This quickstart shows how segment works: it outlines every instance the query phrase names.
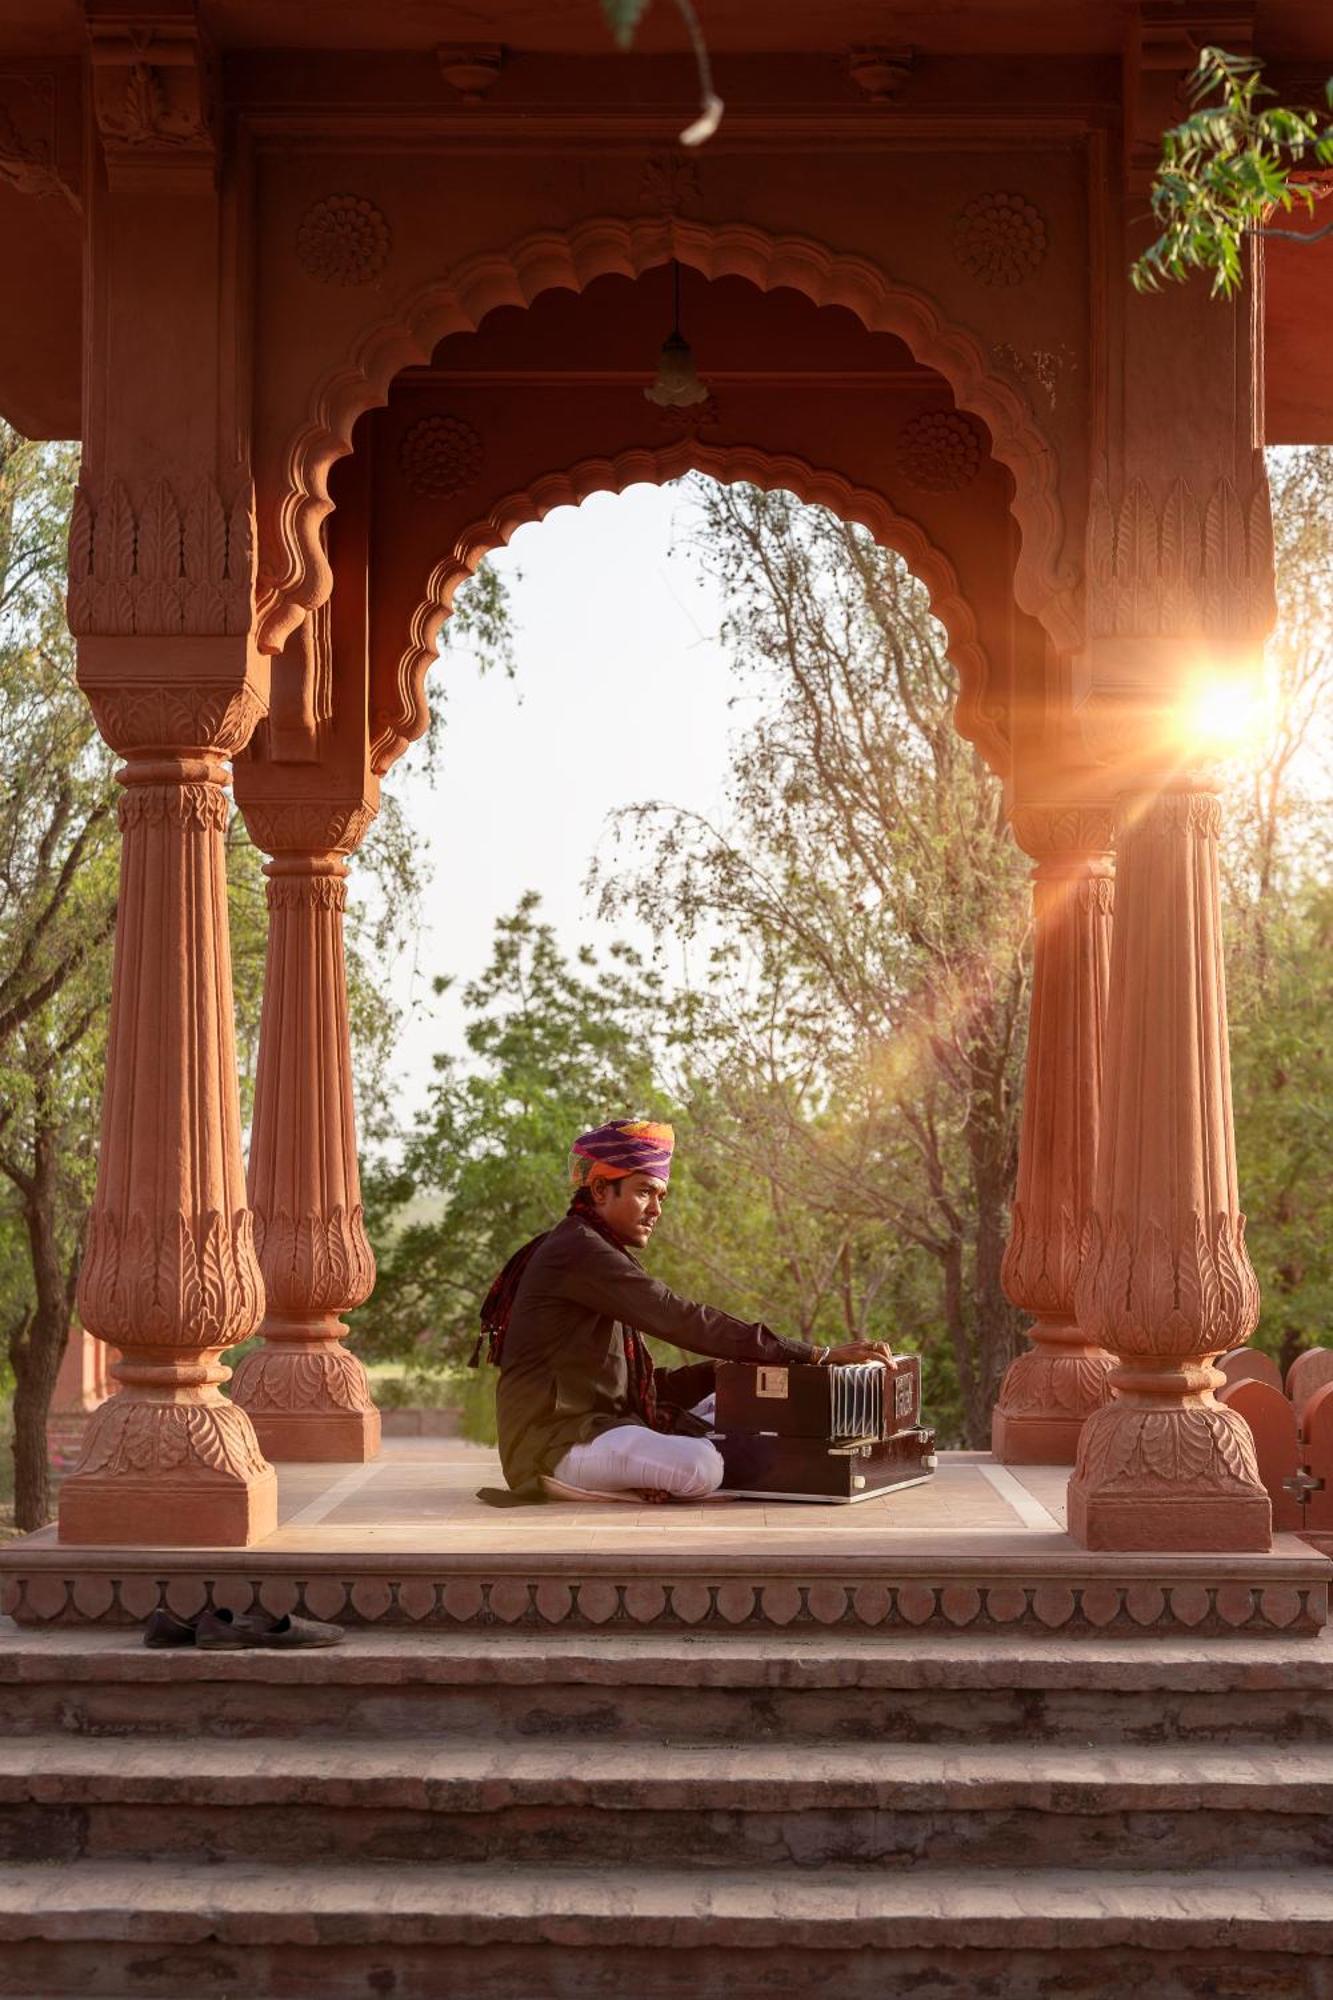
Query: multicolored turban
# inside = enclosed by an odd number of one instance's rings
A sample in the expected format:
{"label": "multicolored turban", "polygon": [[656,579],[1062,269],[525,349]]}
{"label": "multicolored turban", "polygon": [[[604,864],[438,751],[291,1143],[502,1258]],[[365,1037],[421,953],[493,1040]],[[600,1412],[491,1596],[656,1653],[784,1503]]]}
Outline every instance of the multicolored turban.
{"label": "multicolored turban", "polygon": [[579,1137],[574,1143],[570,1158],[570,1185],[578,1189],[597,1180],[615,1180],[639,1171],[665,1181],[669,1180],[675,1135],[671,1124],[640,1120],[624,1120],[608,1123]]}

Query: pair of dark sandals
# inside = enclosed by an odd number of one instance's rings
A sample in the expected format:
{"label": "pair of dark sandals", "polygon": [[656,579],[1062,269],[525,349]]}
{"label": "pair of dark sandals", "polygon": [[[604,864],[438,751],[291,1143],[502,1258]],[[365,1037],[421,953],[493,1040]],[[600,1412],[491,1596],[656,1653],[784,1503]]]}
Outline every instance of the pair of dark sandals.
{"label": "pair of dark sandals", "polygon": [[144,1627],[143,1644],[150,1649],[193,1648],[200,1650],[291,1650],[330,1647],[340,1644],[345,1636],[341,1626],[286,1615],[275,1615],[258,1608],[240,1614],[225,1608],[206,1610],[193,1618],[183,1619],[164,1607],[151,1613]]}

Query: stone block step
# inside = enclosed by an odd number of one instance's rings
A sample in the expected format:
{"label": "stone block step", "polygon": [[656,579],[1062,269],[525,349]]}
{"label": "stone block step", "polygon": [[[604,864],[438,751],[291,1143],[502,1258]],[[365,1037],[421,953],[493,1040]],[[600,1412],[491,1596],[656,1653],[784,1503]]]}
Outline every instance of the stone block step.
{"label": "stone block step", "polygon": [[751,1861],[814,1868],[830,1862],[897,1868],[931,1864],[1005,1865],[1019,1852],[1030,1866],[1140,1869],[1163,1857],[1179,1868],[1243,1859],[1258,1869],[1333,1861],[1333,1749],[1120,1748],[1016,1745],[951,1748],[876,1744],[689,1745],[464,1743],[399,1739],[298,1742],[149,1739],[136,1743],[33,1736],[0,1743],[0,1862],[68,1861],[112,1858],[299,1863],[313,1853],[348,1861],[668,1864],[683,1853],[701,1870]]}
{"label": "stone block step", "polygon": [[341,1737],[345,1734],[651,1742],[678,1737],[722,1743],[820,1739],[832,1742],[1333,1743],[1333,1640],[1125,1640],[795,1635],[780,1644],[771,1638],[414,1632],[355,1632],[333,1651],[305,1654],[147,1652],[132,1632],[20,1631],[0,1625],[0,1707],[8,1733]]}
{"label": "stone block step", "polygon": [[920,1869],[902,1874],[847,1871],[360,1867],[321,1862],[292,1870],[232,1862],[204,1868],[75,1863],[65,1868],[15,1867],[0,1876],[0,1994],[214,1999],[245,1993],[393,1994],[395,2000],[435,2000],[445,1991],[477,2000],[603,2000],[633,1992],[641,2000],[740,2000],[832,1990],[857,2000],[909,1991],[936,2000],[1059,1992],[1062,2000],[1195,1999],[1201,1993],[1321,2000],[1333,1937],[1333,1904],[1325,1871],[1185,1870],[1099,1877],[1062,1869]]}

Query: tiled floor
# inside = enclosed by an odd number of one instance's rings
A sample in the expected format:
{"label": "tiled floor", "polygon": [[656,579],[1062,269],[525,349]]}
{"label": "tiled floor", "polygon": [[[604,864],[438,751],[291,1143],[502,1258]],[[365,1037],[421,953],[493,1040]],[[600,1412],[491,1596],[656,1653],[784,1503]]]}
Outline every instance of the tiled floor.
{"label": "tiled floor", "polygon": [[589,1501],[497,1511],[476,1500],[477,1487],[503,1484],[494,1453],[453,1439],[387,1439],[380,1459],[365,1467],[279,1466],[280,1527],[262,1547],[269,1552],[314,1553],[354,1547],[359,1551],[443,1553],[467,1550],[569,1552],[626,1550],[651,1538],[653,1550],[731,1551],[752,1545],[786,1553],[830,1544],[863,1554],[963,1537],[1068,1548],[1063,1526],[1065,1470],[1048,1468],[1011,1470],[995,1465],[988,1454],[941,1454],[939,1470],[928,1482],[853,1506],[811,1506],[788,1503],[728,1501],[643,1507]]}

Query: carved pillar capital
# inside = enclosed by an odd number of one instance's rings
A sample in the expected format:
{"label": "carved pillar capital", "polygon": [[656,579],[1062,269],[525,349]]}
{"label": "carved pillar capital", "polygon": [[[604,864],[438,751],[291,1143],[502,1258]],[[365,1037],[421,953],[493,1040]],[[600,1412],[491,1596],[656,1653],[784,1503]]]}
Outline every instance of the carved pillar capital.
{"label": "carved pillar capital", "polygon": [[1258,1287],[1246,1253],[1237,1186],[1221,939],[1218,852],[1221,806],[1213,793],[1175,788],[1127,793],[1119,802],[1117,914],[1110,986],[1104,1122],[1093,1201],[1076,1292],[1079,1325],[1118,1357],[1115,1400],[1085,1425],[1070,1494],[1070,1530],[1089,1547],[1255,1549],[1270,1545],[1270,1513],[1246,1425],[1212,1396],[1223,1377],[1209,1364],[1218,1353],[1244,1344],[1258,1319]]}
{"label": "carved pillar capital", "polygon": [[249,787],[243,780],[239,805],[254,844],[269,855],[348,856],[358,848],[376,815],[376,805],[362,797],[325,799],[262,799],[247,794]]}
{"label": "carved pillar capital", "polygon": [[249,1412],[265,1449],[281,1460],[365,1460],[379,1449],[379,1423],[364,1366],[341,1342],[346,1329],[338,1315],[363,1303],[373,1289],[375,1265],[364,1227],[357,1156],[343,934],[348,853],[357,845],[373,815],[365,802],[289,801],[249,802],[244,809],[252,835],[274,857],[266,864],[269,936],[249,1177],[268,1303],[262,1348],[247,1356],[236,1372],[232,1400]]}
{"label": "carved pillar capital", "polygon": [[1016,805],[1009,818],[1016,844],[1038,864],[1069,865],[1100,874],[1110,874],[1115,832],[1115,809],[1112,803],[1047,802]]}

